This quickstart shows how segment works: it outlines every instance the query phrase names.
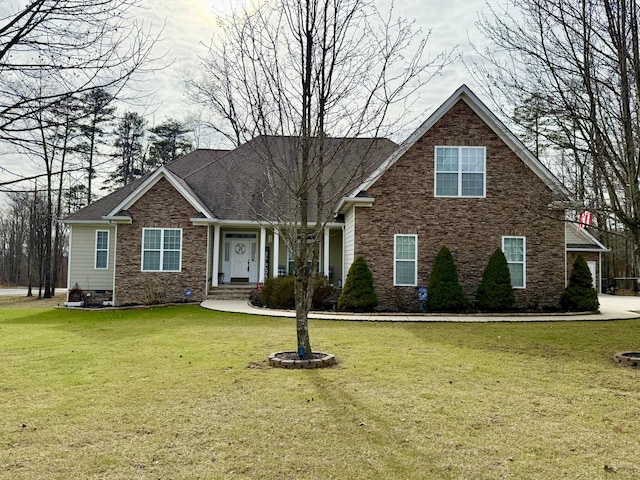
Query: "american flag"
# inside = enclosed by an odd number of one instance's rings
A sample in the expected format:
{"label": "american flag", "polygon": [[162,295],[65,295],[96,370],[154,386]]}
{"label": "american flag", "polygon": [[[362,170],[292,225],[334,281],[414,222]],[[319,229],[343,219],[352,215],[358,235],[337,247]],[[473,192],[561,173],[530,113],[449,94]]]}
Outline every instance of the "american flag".
{"label": "american flag", "polygon": [[577,230],[580,231],[581,229],[592,225],[593,221],[593,214],[586,210],[579,215],[578,224]]}

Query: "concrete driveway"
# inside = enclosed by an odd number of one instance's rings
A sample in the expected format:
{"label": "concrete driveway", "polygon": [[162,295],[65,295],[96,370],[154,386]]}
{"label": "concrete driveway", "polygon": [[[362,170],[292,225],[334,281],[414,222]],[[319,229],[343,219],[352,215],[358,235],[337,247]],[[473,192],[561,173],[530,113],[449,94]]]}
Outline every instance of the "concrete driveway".
{"label": "concrete driveway", "polygon": [[[600,313],[594,314],[577,314],[565,313],[543,314],[489,314],[467,315],[445,314],[354,314],[331,312],[313,312],[309,314],[309,318],[315,319],[389,322],[393,321],[416,322],[506,322],[559,321],[618,320],[640,318],[640,297],[608,295],[599,295]],[[243,300],[207,300],[201,303],[202,307],[213,310],[226,312],[281,317],[295,317],[295,312],[288,310],[277,310],[253,307]]]}

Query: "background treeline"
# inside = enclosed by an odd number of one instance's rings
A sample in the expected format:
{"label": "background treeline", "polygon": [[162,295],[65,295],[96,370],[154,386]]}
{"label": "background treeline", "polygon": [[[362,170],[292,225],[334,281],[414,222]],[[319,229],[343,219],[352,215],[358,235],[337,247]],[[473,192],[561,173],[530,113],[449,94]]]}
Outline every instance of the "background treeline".
{"label": "background treeline", "polygon": [[38,113],[37,129],[25,133],[20,142],[14,142],[14,152],[8,155],[34,164],[32,168],[21,171],[44,171],[32,177],[23,172],[19,181],[8,181],[1,187],[4,194],[0,203],[0,285],[26,285],[37,288],[40,296],[49,296],[55,294],[55,286],[66,286],[66,268],[67,234],[60,220],[108,193],[129,183],[192,150],[196,141],[186,123],[175,119],[169,118],[154,126],[143,116],[133,111],[118,112],[114,104],[116,99],[105,90],[99,88],[80,95],[74,95]]}

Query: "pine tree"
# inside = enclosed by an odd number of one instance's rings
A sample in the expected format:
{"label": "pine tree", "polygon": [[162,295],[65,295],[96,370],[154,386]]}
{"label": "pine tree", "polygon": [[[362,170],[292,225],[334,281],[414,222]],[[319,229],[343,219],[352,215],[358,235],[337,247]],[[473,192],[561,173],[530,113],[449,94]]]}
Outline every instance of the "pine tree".
{"label": "pine tree", "polygon": [[587,264],[582,255],[578,255],[574,262],[568,285],[563,292],[560,299],[561,308],[566,311],[595,311],[599,309],[599,303],[596,290],[593,286],[593,281],[592,276]]}
{"label": "pine tree", "polygon": [[353,263],[350,268],[341,294],[338,301],[338,308],[342,310],[369,311],[376,307],[378,303],[378,299],[373,286],[373,277],[364,257],[358,257]]}
{"label": "pine tree", "polygon": [[465,297],[464,292],[458,280],[458,273],[450,250],[446,246],[441,248],[436,257],[430,277],[427,304],[428,311],[455,312],[465,310],[468,306],[468,302]]}
{"label": "pine tree", "polygon": [[505,311],[510,309],[513,305],[515,301],[507,260],[501,249],[497,249],[490,258],[488,263],[483,273],[482,280],[476,295],[477,304],[480,309],[488,311]]}

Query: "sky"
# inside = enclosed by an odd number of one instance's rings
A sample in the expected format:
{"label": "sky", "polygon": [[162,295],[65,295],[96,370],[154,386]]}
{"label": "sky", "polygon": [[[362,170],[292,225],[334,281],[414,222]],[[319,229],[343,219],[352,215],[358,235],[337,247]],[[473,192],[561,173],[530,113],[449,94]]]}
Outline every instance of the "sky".
{"label": "sky", "polygon": [[[182,75],[188,72],[198,72],[198,58],[206,56],[207,46],[216,33],[216,16],[230,13],[234,8],[243,3],[256,4],[256,0],[143,0],[145,21],[151,22],[156,28],[166,22],[158,50],[167,52],[166,60],[172,63],[165,69],[151,73],[145,80],[146,85],[157,89],[152,104],[148,109],[156,123],[169,116],[182,117],[198,108],[189,102],[184,90]],[[395,15],[417,22],[416,26],[424,32],[432,31],[426,51],[434,56],[444,50],[450,50],[456,46],[459,56],[455,62],[444,70],[441,76],[434,79],[419,93],[420,99],[417,105],[420,111],[424,111],[420,123],[464,82],[474,90],[474,82],[464,64],[475,56],[471,43],[480,44],[484,41],[475,25],[481,12],[489,10],[483,0],[395,0]],[[379,0],[380,8],[388,2]]]}
{"label": "sky", "polygon": [[[197,73],[199,59],[207,54],[207,46],[215,37],[217,30],[216,23],[219,15],[227,15],[244,2],[254,7],[262,0],[141,0],[142,6],[138,19],[147,27],[158,33],[163,26],[160,42],[156,46],[155,55],[164,55],[165,68],[152,70],[139,77],[136,86],[135,101],[120,106],[121,111],[132,109],[144,115],[152,126],[168,118],[185,119],[188,115],[198,111],[198,106],[191,104],[185,92],[183,77],[185,73]],[[415,21],[415,26],[425,32],[432,31],[426,50],[433,57],[442,51],[457,48],[458,56],[455,61],[421,90],[415,106],[415,121],[405,129],[407,136],[461,85],[465,83],[482,97],[465,65],[475,56],[471,43],[480,44],[484,41],[475,25],[482,11],[487,12],[488,8],[483,0],[395,0],[394,15]],[[25,175],[33,173],[34,169],[29,160],[11,155],[0,156],[0,166]],[[199,146],[215,148],[220,146],[205,138]],[[380,9],[388,8],[388,0],[376,0]],[[15,178],[0,172],[0,181]],[[405,138],[394,138],[396,142]]]}

